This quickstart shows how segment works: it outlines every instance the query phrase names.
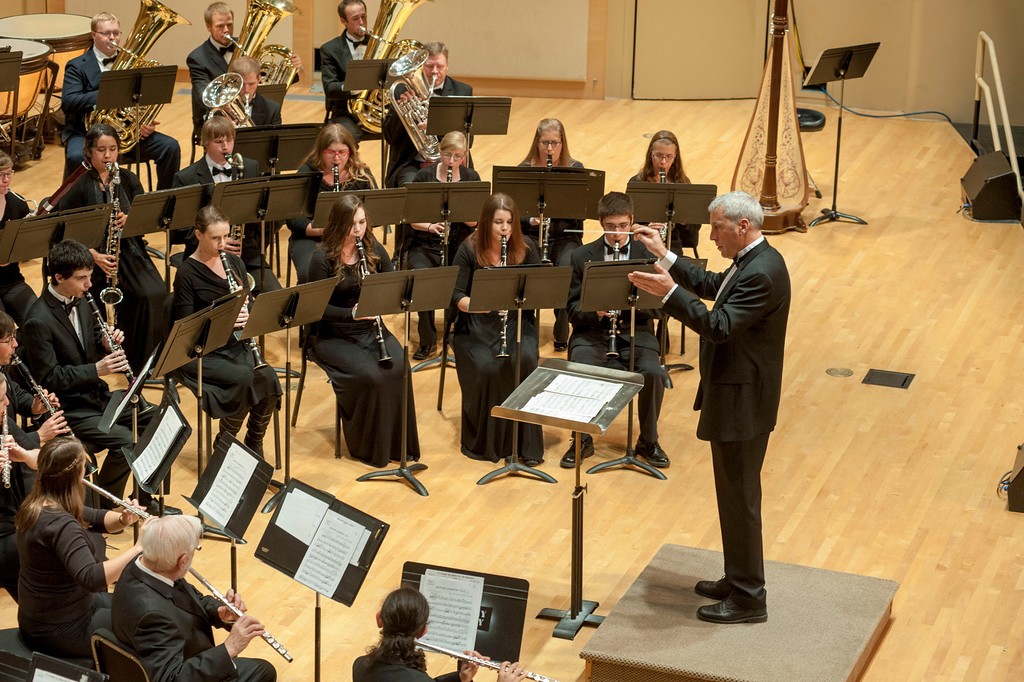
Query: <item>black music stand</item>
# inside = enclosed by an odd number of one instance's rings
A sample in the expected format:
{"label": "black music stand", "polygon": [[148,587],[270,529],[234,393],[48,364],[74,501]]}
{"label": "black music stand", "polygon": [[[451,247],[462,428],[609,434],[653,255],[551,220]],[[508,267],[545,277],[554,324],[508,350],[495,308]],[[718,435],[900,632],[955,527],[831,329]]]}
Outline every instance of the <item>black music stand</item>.
{"label": "black music stand", "polygon": [[471,147],[472,135],[507,135],[508,124],[512,99],[508,97],[480,96],[443,96],[431,98],[426,133],[434,135],[442,136],[453,130],[460,130],[465,134]]}
{"label": "black music stand", "polygon": [[196,213],[205,205],[209,188],[202,185],[195,185],[144,193],[134,199],[123,229],[122,239],[130,237],[139,236],[162,230],[165,235],[166,249],[164,263],[165,281],[169,293],[171,289],[170,264],[171,248],[171,230],[193,227]]}
{"label": "black music stand", "polygon": [[[349,61],[346,69],[344,86],[347,91],[354,93],[367,90],[379,90],[383,93],[387,93],[386,88],[389,82],[389,69],[395,59],[359,59]],[[382,185],[386,174],[387,148],[385,138],[383,134],[383,126],[386,115],[387,97],[383,95],[380,99],[380,108],[379,113],[381,125],[381,172],[380,176]]]}
{"label": "black music stand", "polygon": [[839,114],[837,126],[835,167],[834,173],[833,200],[831,209],[821,209],[822,215],[809,222],[812,227],[820,223],[836,221],[843,219],[862,225],[868,225],[866,221],[853,215],[837,211],[837,197],[845,85],[846,80],[863,77],[880,45],[879,41],[867,44],[824,50],[812,70],[805,79],[803,87],[819,86],[838,80],[840,84]]}
{"label": "black music stand", "polygon": [[[167,104],[172,101],[178,67],[172,65],[167,65],[101,72],[96,104],[96,110],[144,107]],[[141,164],[141,150],[138,143],[141,142],[141,116],[133,116],[133,127],[136,140],[134,162],[137,166]]]}
{"label": "black music stand", "polygon": [[[572,272],[571,267],[554,267],[542,265],[519,266],[479,269],[474,275],[473,294],[470,298],[470,312],[481,311],[515,310],[517,322],[514,384],[518,387],[521,381],[523,309],[528,306],[534,310],[565,308]],[[505,474],[521,474],[532,475],[545,482],[556,483],[556,479],[546,472],[523,464],[519,462],[519,424],[513,428],[511,455],[503,466],[485,475],[477,481],[477,485],[483,485]]]}
{"label": "black music stand", "polygon": [[[271,481],[281,492],[290,479],[291,421],[288,417],[291,412],[291,380],[292,376],[290,348],[292,327],[318,322],[322,317],[338,278],[317,281],[288,288],[262,293],[254,299],[249,318],[240,336],[240,340],[259,337],[282,330],[286,331],[285,398],[285,434],[284,483]],[[263,508],[264,513],[271,512],[279,499],[276,493]]]}
{"label": "black music stand", "polygon": [[11,120],[10,143],[9,155],[13,161],[17,158],[15,148],[17,137],[18,101],[19,103],[21,65],[23,56],[23,51],[10,51],[9,45],[6,51],[0,53],[0,92],[12,92],[11,107],[12,111]]}
{"label": "black music stand", "polygon": [[46,257],[52,245],[65,239],[71,239],[86,244],[97,244],[102,240],[108,225],[112,208],[111,203],[51,213],[43,216],[10,220],[0,233],[0,263],[14,263]]}
{"label": "black music stand", "polygon": [[371,227],[402,222],[405,209],[406,193],[406,187],[399,188],[356,190],[345,190],[337,192],[323,192],[318,195],[311,223],[315,226],[326,226],[331,210],[339,198],[345,195],[356,195],[362,202]]}
{"label": "black music stand", "polygon": [[[659,309],[663,306],[660,297],[640,290],[626,278],[632,272],[655,272],[652,261],[629,260],[631,261],[592,262],[585,264],[580,301],[580,310],[584,312],[604,311],[630,309],[630,346],[629,373],[635,373],[635,321],[637,309]],[[588,470],[589,475],[611,467],[632,466],[660,480],[667,480],[665,474],[635,456],[633,449],[633,427],[634,401],[631,397],[628,407],[626,454],[622,457],[595,465]]]}
{"label": "black music stand", "polygon": [[415,471],[427,469],[426,465],[416,462],[410,466],[407,462],[408,450],[408,407],[411,390],[411,375],[409,363],[409,341],[412,312],[435,310],[450,304],[458,272],[458,268],[450,267],[399,271],[384,273],[372,273],[363,279],[357,308],[359,317],[369,317],[405,313],[405,325],[402,359],[403,365],[403,382],[401,406],[402,422],[401,456],[399,468],[365,474],[357,478],[359,482],[394,476],[404,480],[421,496],[427,496],[428,492],[415,476]]}
{"label": "black music stand", "polygon": [[191,435],[192,429],[183,416],[177,403],[169,391],[165,393],[158,412],[138,439],[127,458],[131,469],[140,488],[151,495],[157,495],[159,500],[159,516],[164,514],[164,494],[168,492],[169,476],[173,463]]}
{"label": "black music stand", "polygon": [[[701,185],[678,183],[653,183],[633,181],[628,183],[626,192],[634,202],[634,221],[642,223],[663,222],[667,225],[663,239],[668,250],[672,251],[672,235],[674,224],[706,224],[708,216],[707,208],[717,195],[717,185]],[[692,370],[693,366],[686,363],[668,364],[666,358],[668,350],[667,335],[667,319],[663,318],[660,326],[659,341],[662,365],[665,369],[669,388],[673,386],[669,372],[673,369]],[[681,352],[685,352],[685,326],[681,330],[682,338]]]}
{"label": "black music stand", "polygon": [[275,175],[284,170],[294,170],[301,166],[313,147],[321,125],[312,124],[297,124],[256,126],[237,129],[233,151],[246,158],[256,160],[259,165],[259,172]]}

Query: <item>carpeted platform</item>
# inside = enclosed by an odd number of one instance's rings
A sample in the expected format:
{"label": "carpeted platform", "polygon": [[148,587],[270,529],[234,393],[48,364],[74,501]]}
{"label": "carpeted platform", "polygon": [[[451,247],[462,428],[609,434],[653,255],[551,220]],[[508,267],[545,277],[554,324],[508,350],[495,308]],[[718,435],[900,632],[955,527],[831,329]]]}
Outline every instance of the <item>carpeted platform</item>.
{"label": "carpeted platform", "polygon": [[696,607],[713,602],[694,594],[693,587],[698,579],[718,579],[722,573],[722,555],[718,552],[675,545],[664,545],[621,599],[582,651],[591,682],[660,682],[690,680],[743,680],[812,681],[853,680],[860,675],[889,622],[891,605],[899,584],[893,581],[775,562],[766,562],[769,621],[764,624],[714,625],[697,620]]}

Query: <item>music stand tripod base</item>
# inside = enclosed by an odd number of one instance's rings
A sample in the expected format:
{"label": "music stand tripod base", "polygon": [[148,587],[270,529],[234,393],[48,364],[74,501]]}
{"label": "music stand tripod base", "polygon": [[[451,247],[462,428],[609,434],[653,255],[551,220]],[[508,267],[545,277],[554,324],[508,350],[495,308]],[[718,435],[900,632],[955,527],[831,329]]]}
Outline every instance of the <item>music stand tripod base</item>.
{"label": "music stand tripod base", "polygon": [[557,483],[557,480],[545,472],[535,468],[526,465],[520,462],[517,457],[513,456],[505,465],[485,475],[477,481],[477,485],[485,485],[499,476],[506,475],[520,474],[533,476],[545,482],[552,483]]}
{"label": "music stand tripod base", "polygon": [[641,460],[635,456],[632,448],[627,448],[627,453],[622,457],[595,465],[586,471],[587,474],[594,474],[609,468],[631,466],[644,472],[660,480],[667,480],[666,475],[648,463]]}
{"label": "music stand tripod base", "polygon": [[401,466],[390,470],[367,473],[355,479],[360,482],[368,481],[383,477],[394,476],[404,480],[421,496],[428,496],[429,494],[425,488],[415,477],[414,473],[428,468],[427,465],[416,462],[408,466]]}
{"label": "music stand tripod base", "polygon": [[853,215],[847,214],[831,209],[821,209],[822,215],[812,220],[809,224],[812,227],[825,222],[830,222],[844,220],[862,225],[868,225],[867,221]]}
{"label": "music stand tripod base", "polygon": [[593,614],[599,605],[596,601],[583,600],[581,609],[573,619],[570,610],[561,610],[549,608],[543,609],[537,614],[537,618],[560,621],[553,629],[553,637],[572,641],[584,625],[596,627],[602,623],[605,617]]}

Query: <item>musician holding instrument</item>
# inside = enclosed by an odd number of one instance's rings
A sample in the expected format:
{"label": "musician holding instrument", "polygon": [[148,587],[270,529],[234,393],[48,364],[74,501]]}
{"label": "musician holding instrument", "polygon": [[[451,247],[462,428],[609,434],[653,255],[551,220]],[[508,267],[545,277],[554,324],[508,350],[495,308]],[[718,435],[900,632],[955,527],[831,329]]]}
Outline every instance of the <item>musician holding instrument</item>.
{"label": "musician holding instrument", "polygon": [[204,13],[204,23],[210,37],[193,50],[186,58],[191,84],[193,136],[197,140],[209,110],[203,102],[203,94],[208,84],[216,78],[226,73],[235,49],[234,43],[229,39],[234,30],[234,17],[232,9],[226,2],[214,2],[207,7]]}
{"label": "musician holding instrument", "polygon": [[344,87],[348,63],[352,60],[363,59],[369,39],[367,32],[367,15],[366,6],[363,0],[342,0],[338,6],[338,14],[344,28],[341,35],[323,44],[320,49],[322,82],[324,90],[327,122],[343,125],[356,142],[361,140],[365,132],[348,110],[348,102],[352,94]]}
{"label": "musician holding instrument", "polygon": [[137,545],[110,559],[106,559],[103,533],[117,533],[137,522],[138,517],[130,512],[96,509],[85,506],[85,485],[83,480],[88,459],[82,444],[75,439],[61,438],[47,442],[38,453],[36,482],[16,515],[17,546],[21,564],[19,585],[18,622],[21,635],[31,649],[51,655],[67,657],[91,656],[90,637],[99,627],[111,628],[110,596],[105,589],[117,581],[125,567],[142,549]]}
{"label": "musician holding instrument", "polygon": [[[37,297],[31,287],[26,282],[18,264],[14,263],[0,264],[0,310],[9,314],[20,324]],[[26,217],[30,213],[26,200],[11,189],[12,181],[15,173],[13,161],[7,153],[0,151],[0,232],[9,221]]]}
{"label": "musician holding instrument", "polygon": [[[643,166],[639,173],[630,178],[629,182],[692,184],[684,169],[678,140],[675,134],[667,130],[660,130],[653,135],[647,149]],[[666,235],[666,243],[670,242],[672,251],[681,255],[683,248],[697,249],[700,225],[675,223],[672,235]],[[652,223],[648,226],[663,232],[666,226],[664,223]]]}
{"label": "musician holding instrument", "polygon": [[[317,136],[314,147],[296,173],[320,173],[319,192],[336,192],[354,190],[377,189],[377,183],[369,167],[359,156],[357,144],[347,127],[336,123],[329,123],[321,128]],[[289,256],[295,266],[298,284],[309,282],[309,268],[312,255],[323,236],[324,228],[313,226],[309,218],[299,217],[286,221],[291,234],[289,241]]]}
{"label": "musician holding instrument", "polygon": [[[53,247],[46,258],[52,279],[31,309],[23,329],[25,338],[32,340],[22,350],[23,358],[36,382],[54,392],[59,399],[67,423],[81,441],[94,453],[108,450],[96,481],[103,487],[119,495],[124,491],[130,472],[123,450],[132,446],[132,410],[125,410],[107,433],[98,427],[112,395],[103,377],[128,372],[131,368],[120,344],[124,339],[124,332],[115,328],[107,330],[107,335],[101,334],[97,318],[81,300],[92,288],[93,257],[85,246],[73,240],[64,240]],[[143,433],[154,411],[143,411],[138,416],[138,434]],[[140,495],[146,505],[152,501],[143,490]]]}
{"label": "musician holding instrument", "polygon": [[[243,108],[254,126],[277,125],[282,124],[281,105],[269,99],[257,91],[260,81],[261,64],[255,59],[248,56],[236,56],[227,72],[239,74],[242,78],[242,87],[237,97],[243,102]],[[236,125],[240,125],[241,121],[234,121]]]}
{"label": "musician holding instrument", "polygon": [[[84,54],[71,60],[67,65],[64,77],[61,108],[65,116],[65,126],[60,137],[65,146],[65,162],[64,177],[68,176],[81,164],[88,152],[85,148],[87,129],[86,118],[96,107],[101,72],[110,70],[118,53],[118,47],[123,41],[119,20],[111,13],[103,12],[94,16],[91,24],[93,47]],[[170,188],[174,173],[180,168],[180,146],[174,138],[155,131],[159,121],[141,125],[140,153],[142,161],[153,161],[156,165],[159,189]]]}
{"label": "musician holding instrument", "polygon": [[[219,419],[219,431],[236,436],[248,416],[245,445],[262,455],[265,433],[282,396],[282,389],[274,368],[254,359],[250,346],[232,336],[226,345],[206,355],[202,360],[202,390],[205,403],[204,407],[213,418]],[[239,257],[226,252],[225,247],[231,227],[228,217],[215,205],[207,205],[196,214],[194,235],[199,247],[178,267],[174,283],[174,318],[179,319],[206,308],[232,291],[230,279],[238,286],[248,289],[244,266]],[[192,391],[198,391],[198,359],[180,368],[176,374]],[[236,321],[236,329],[241,329],[248,319],[248,306],[244,304]],[[226,266],[231,268],[230,277]]]}
{"label": "musician holding instrument", "polygon": [[[427,674],[425,655],[417,646],[417,639],[423,637],[428,630],[429,605],[426,599],[419,591],[409,587],[402,587],[388,594],[376,616],[376,622],[381,634],[380,641],[365,654],[354,661],[352,675],[353,682],[411,682],[436,680],[434,682],[471,682],[480,666],[476,663],[468,660],[459,662],[459,671],[432,678]],[[505,662],[500,665],[497,682],[515,682],[527,678],[527,673],[521,664]],[[476,652],[464,652],[478,659],[484,658]]]}
{"label": "musician holding instrument", "polygon": [[[653,255],[644,245],[631,239],[633,224],[633,203],[629,196],[620,192],[610,192],[600,199],[598,209],[603,237],[573,250],[571,262],[573,272],[567,304],[572,331],[569,343],[569,358],[572,362],[625,370],[630,370],[630,310],[586,312],[579,310],[585,266],[589,262],[653,259]],[[644,458],[654,467],[667,468],[671,462],[659,444],[658,421],[664,397],[666,374],[660,363],[658,340],[654,333],[654,320],[659,317],[656,310],[637,310],[635,324],[635,354],[634,371],[642,375],[644,384],[638,396],[639,436],[635,446],[636,455]],[[564,468],[573,468],[576,461],[575,442],[571,441],[559,464]],[[594,455],[594,444],[591,435],[583,434],[581,451],[584,458]]]}
{"label": "musician holding instrument", "polygon": [[[491,416],[491,409],[505,400],[515,388],[516,332],[517,316],[514,311],[470,311],[474,274],[481,268],[540,263],[540,258],[535,243],[521,233],[518,210],[510,196],[498,192],[485,201],[476,231],[461,244],[453,263],[459,270],[451,304],[457,308],[453,339],[457,372],[462,395],[461,452],[472,459],[494,462],[511,455],[512,428],[520,428],[519,453],[525,465],[536,466],[543,462],[543,437],[540,425],[520,424]],[[539,365],[538,335],[532,310],[523,310],[521,377],[527,377]]]}
{"label": "musician holding instrument", "polygon": [[[522,228],[525,234],[537,242],[542,258],[558,266],[568,266],[574,249],[582,244],[583,224],[581,220],[545,216],[544,226],[537,216],[522,220]],[[563,167],[584,168],[583,163],[571,157],[564,125],[559,119],[547,118],[539,122],[527,157],[518,165],[544,169]],[[553,329],[554,351],[566,351],[569,332],[568,317],[565,309],[556,309]]]}
{"label": "musician holding instrument", "polygon": [[[311,281],[339,278],[313,340],[314,358],[327,374],[335,391],[340,407],[342,425],[347,447],[353,458],[375,467],[386,467],[390,461],[401,458],[402,434],[403,349],[400,343],[384,325],[380,317],[364,317],[359,314],[358,302],[363,276],[392,271],[393,265],[384,247],[373,237],[362,202],[354,195],[344,195],[334,204],[319,248],[313,253],[309,275]],[[420,454],[414,399],[410,391],[407,411],[408,433],[408,460],[419,460]]]}
{"label": "musician holding instrument", "polygon": [[[420,269],[452,264],[454,256],[462,242],[472,231],[477,222],[447,224],[438,215],[438,220],[430,223],[412,223],[413,232],[407,250],[406,262],[409,269]],[[468,153],[468,143],[465,135],[457,130],[444,135],[439,145],[440,160],[420,170],[411,182],[447,182],[480,181],[479,173],[465,165]],[[436,353],[437,335],[434,311],[418,312],[419,347],[413,356],[414,360],[424,360]],[[446,253],[442,259],[442,248]]]}
{"label": "musician holding instrument", "polygon": [[[268,661],[240,656],[252,640],[260,637],[264,630],[260,622],[248,615],[238,616],[214,597],[202,595],[185,580],[197,550],[201,549],[202,527],[198,517],[174,516],[151,519],[143,526],[140,541],[142,553],[128,564],[114,589],[112,600],[113,631],[117,638],[138,656],[151,680],[240,680],[244,682],[271,682],[277,679],[276,669]],[[225,597],[242,613],[247,609],[237,593],[229,591]],[[230,631],[222,645],[216,645],[213,635],[213,626]]]}

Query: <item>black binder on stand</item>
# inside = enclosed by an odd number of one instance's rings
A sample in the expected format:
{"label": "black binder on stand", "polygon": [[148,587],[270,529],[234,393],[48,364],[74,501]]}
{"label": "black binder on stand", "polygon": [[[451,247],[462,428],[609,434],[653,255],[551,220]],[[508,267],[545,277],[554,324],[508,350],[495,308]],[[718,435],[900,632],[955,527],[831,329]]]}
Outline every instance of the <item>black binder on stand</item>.
{"label": "black binder on stand", "polygon": [[269,486],[273,469],[271,464],[229,434],[221,433],[216,440],[209,462],[201,475],[191,496],[182,496],[212,525],[223,530],[229,538],[241,542]]}
{"label": "black binder on stand", "polygon": [[98,244],[104,237],[112,209],[111,203],[68,210],[35,217],[30,217],[8,221],[0,233],[0,263],[20,262],[45,257],[52,245],[67,238],[86,244]]}
{"label": "black binder on stand", "polygon": [[170,471],[171,467],[192,434],[192,428],[185,419],[178,404],[166,393],[158,413],[154,416],[134,447],[128,454],[128,461],[140,488],[153,495],[158,494],[162,483]]}

